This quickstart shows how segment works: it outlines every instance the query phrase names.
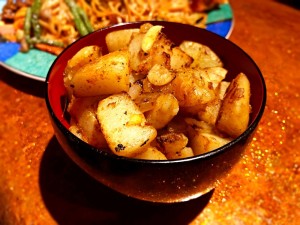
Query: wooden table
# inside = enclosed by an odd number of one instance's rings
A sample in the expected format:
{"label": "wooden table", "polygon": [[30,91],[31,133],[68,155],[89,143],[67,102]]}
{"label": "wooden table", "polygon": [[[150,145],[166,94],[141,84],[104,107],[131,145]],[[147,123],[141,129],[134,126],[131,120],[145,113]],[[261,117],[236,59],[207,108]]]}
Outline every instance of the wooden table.
{"label": "wooden table", "polygon": [[243,159],[239,162],[225,179],[220,182],[215,190],[200,198],[184,203],[168,205],[161,205],[146,203],[124,197],[109,190],[96,182],[78,168],[64,153],[54,136],[44,101],[44,86],[42,82],[30,80],[0,68],[0,225],[33,225],[37,224],[48,225],[56,224],[67,225],[122,224],[237,224],[273,224],[286,224],[293,225],[300,224],[300,66],[300,9],[289,4],[296,3],[296,0],[287,1],[271,0],[250,0],[244,1],[232,0],[231,4],[234,12],[235,25],[230,39],[248,53],[259,66],[265,78],[268,92],[266,110],[255,136]]}

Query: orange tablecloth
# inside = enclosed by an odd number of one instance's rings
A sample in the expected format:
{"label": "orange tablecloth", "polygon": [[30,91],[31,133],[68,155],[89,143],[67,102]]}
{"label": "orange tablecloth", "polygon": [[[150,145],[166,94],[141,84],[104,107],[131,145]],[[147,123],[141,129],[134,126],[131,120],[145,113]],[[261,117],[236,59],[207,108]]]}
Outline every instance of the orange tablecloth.
{"label": "orange tablecloth", "polygon": [[266,110],[255,136],[243,159],[237,164],[226,178],[220,181],[217,188],[201,198],[180,204],[164,205],[150,204],[126,198],[109,190],[96,182],[83,172],[65,155],[54,136],[44,101],[44,84],[15,74],[0,67],[0,224],[7,225],[54,225],[135,224],[207,224],[211,225],[238,224],[248,225],[283,224],[295,225],[300,223],[300,68],[300,10],[288,4],[298,1],[263,0],[250,0],[244,1],[232,0],[231,4],[234,13],[235,25],[230,39],[248,53],[259,66],[265,78],[268,92]]}

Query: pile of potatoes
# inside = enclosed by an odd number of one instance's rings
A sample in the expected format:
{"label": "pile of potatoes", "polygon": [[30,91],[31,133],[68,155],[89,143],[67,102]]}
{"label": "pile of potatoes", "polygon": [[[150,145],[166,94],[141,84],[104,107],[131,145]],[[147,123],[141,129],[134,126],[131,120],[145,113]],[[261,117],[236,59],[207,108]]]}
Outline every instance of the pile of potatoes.
{"label": "pile of potatoes", "polygon": [[100,46],[88,46],[81,49],[70,59],[64,72],[64,82],[68,95],[69,102],[68,109],[71,119],[70,131],[83,140],[98,148],[107,149],[117,155],[141,159],[158,160],[175,159],[194,156],[213,150],[226,144],[243,133],[247,129],[251,109],[250,102],[250,84],[245,74],[240,73],[230,82],[224,81],[227,71],[219,57],[208,47],[196,42],[184,41],[177,47],[163,32],[163,27],[145,23],[138,29],[130,29],[111,32],[106,37],[106,42],[109,53],[104,55]]}

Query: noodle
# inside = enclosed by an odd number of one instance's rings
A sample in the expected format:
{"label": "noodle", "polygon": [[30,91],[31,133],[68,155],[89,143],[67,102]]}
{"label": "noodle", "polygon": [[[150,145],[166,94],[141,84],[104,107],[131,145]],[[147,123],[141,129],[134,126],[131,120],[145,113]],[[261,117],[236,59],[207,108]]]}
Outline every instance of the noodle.
{"label": "noodle", "polygon": [[[73,42],[81,36],[98,29],[115,24],[125,22],[145,21],[162,20],[190,24],[198,27],[205,28],[205,24],[207,15],[206,13],[194,10],[192,6],[195,2],[191,0],[103,0],[34,0],[28,2],[20,8],[20,7],[13,12],[12,9],[17,8],[8,0],[6,10],[15,14],[15,25],[17,32],[25,29],[23,24],[26,16],[26,8],[32,8],[35,3],[40,4],[38,19],[38,25],[41,29],[41,36],[26,38],[33,43],[27,43],[27,47],[22,49],[27,49],[33,46],[34,43],[39,43],[50,44],[55,42],[57,47],[65,47]],[[35,31],[34,26],[29,29]],[[22,13],[18,13],[18,10],[23,10]],[[23,40],[19,40],[22,46]]]}

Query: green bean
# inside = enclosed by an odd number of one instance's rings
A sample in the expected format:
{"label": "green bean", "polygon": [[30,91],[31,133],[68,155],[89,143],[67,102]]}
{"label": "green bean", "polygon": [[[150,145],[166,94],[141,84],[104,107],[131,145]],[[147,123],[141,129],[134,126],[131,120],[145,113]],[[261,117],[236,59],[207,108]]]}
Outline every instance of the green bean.
{"label": "green bean", "polygon": [[31,44],[31,35],[30,37],[31,29],[31,19],[32,11],[30,7],[28,7],[26,11],[26,14],[24,24],[24,30],[25,40],[28,46],[32,45]]}
{"label": "green bean", "polygon": [[79,12],[78,12],[76,3],[72,0],[66,0],[66,2],[74,18],[75,25],[77,29],[81,36],[83,36],[89,33],[85,25],[80,16]]}
{"label": "green bean", "polygon": [[37,39],[39,39],[41,35],[41,27],[38,21],[39,17],[40,10],[41,6],[41,0],[34,0],[34,1],[31,7],[32,13],[31,20],[32,26],[34,33],[34,37]]}
{"label": "green bean", "polygon": [[85,26],[87,29],[89,33],[94,31],[94,30],[85,12],[81,7],[77,6],[77,11],[78,9],[79,14],[81,17],[85,25]]}
{"label": "green bean", "polygon": [[51,46],[62,47],[62,48],[65,47],[64,43],[63,43],[59,41],[52,40],[43,38],[42,38],[38,41],[37,42],[37,43],[41,43],[51,45]]}

